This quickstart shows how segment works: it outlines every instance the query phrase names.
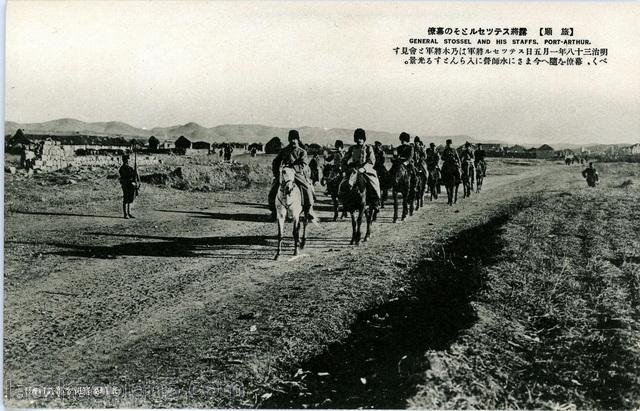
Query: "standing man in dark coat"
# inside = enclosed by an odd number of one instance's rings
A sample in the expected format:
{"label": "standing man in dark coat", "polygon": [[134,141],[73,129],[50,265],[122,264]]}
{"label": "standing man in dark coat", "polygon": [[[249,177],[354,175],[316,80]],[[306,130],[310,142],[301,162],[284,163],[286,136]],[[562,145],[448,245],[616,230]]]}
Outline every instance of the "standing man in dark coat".
{"label": "standing man in dark coat", "polygon": [[582,171],[582,175],[586,180],[589,187],[595,187],[596,185],[599,181],[599,177],[597,172],[592,162],[589,162],[588,167],[584,170]]}
{"label": "standing man in dark coat", "polygon": [[122,165],[119,170],[120,182],[123,193],[123,204],[122,208],[124,217],[125,219],[134,218],[130,212],[130,207],[135,198],[138,178],[137,173],[128,163],[129,159],[129,155],[126,154],[122,156]]}
{"label": "standing man in dark coat", "polygon": [[231,155],[234,149],[233,148],[231,144],[227,144],[224,149],[224,160],[227,162],[231,161]]}

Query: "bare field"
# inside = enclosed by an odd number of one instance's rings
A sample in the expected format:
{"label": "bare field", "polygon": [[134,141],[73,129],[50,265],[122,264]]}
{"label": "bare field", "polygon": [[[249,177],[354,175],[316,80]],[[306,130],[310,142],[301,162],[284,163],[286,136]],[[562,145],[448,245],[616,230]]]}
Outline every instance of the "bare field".
{"label": "bare field", "polygon": [[[5,392],[5,402],[12,406],[250,407],[261,406],[336,407],[425,405],[450,407],[449,399],[429,398],[431,388],[439,392],[445,383],[424,375],[426,352],[447,355],[448,350],[466,342],[458,337],[479,324],[469,307],[480,291],[456,281],[444,268],[452,261],[480,261],[477,250],[503,257],[503,248],[468,247],[469,256],[451,254],[465,249],[459,239],[481,242],[473,230],[490,227],[551,197],[568,202],[541,212],[551,218],[571,204],[564,196],[589,204],[598,195],[615,205],[628,196],[637,196],[638,176],[625,165],[608,165],[600,188],[589,191],[579,175],[580,168],[536,161],[492,161],[482,193],[448,208],[443,199],[430,203],[402,224],[391,224],[391,208],[384,208],[368,245],[349,248],[350,222],[330,222],[330,202],[319,188],[321,225],[310,229],[306,255],[293,261],[274,262],[276,225],[269,222],[266,204],[269,156],[255,159],[260,180],[243,189],[208,192],[175,189],[168,185],[146,184],[132,211],[136,220],[120,219],[120,189],[116,181],[107,177],[115,171],[99,169],[67,175],[60,173],[32,178],[10,175],[5,176],[5,379],[13,389]],[[363,375],[350,374],[334,360],[344,354],[355,361],[368,336],[383,341],[377,348],[388,358],[372,371],[354,362],[350,368]],[[70,388],[66,395],[26,395],[25,387],[62,387]],[[366,313],[378,316],[386,340],[366,326]],[[426,300],[429,311],[440,306],[437,324],[423,319]],[[396,372],[398,362],[406,357],[417,368]],[[471,285],[485,270],[464,270]],[[393,313],[400,313],[397,326],[386,327],[384,318],[395,318]],[[403,321],[407,306],[412,308],[414,323]],[[615,216],[604,213],[600,229]],[[98,393],[87,394],[78,387],[98,388]],[[388,306],[416,299],[416,305]],[[616,250],[623,245],[612,243],[609,248]],[[141,174],[158,172],[150,167]],[[291,253],[290,237],[285,250]],[[618,188],[627,179],[633,183]]]}

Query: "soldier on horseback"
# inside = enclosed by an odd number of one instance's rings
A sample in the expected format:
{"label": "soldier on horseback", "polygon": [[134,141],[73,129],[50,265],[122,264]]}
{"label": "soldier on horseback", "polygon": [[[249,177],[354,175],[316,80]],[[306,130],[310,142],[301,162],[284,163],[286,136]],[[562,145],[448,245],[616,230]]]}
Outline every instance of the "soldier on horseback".
{"label": "soldier on horseback", "polygon": [[431,172],[439,166],[440,156],[436,149],[435,143],[430,143],[430,147],[426,149],[425,155],[426,159],[426,163],[428,171]]}
{"label": "soldier on horseback", "polygon": [[342,160],[344,156],[344,143],[339,139],[335,141],[335,150],[328,154],[324,156],[325,163],[331,162],[332,166],[331,170],[333,175],[338,175],[342,174]]}
{"label": "soldier on horseback", "polygon": [[439,182],[441,174],[439,169],[440,155],[436,149],[436,145],[432,142],[426,150],[425,153],[426,163],[427,169],[429,173],[429,186],[431,197],[432,199],[437,198],[437,196],[440,192],[440,184]]}
{"label": "soldier on horseback", "polygon": [[461,162],[465,161],[469,162],[473,164],[475,163],[475,154],[471,144],[472,143],[466,142],[463,149],[460,152],[460,160]]}
{"label": "soldier on horseback", "polygon": [[374,169],[377,174],[380,186],[381,194],[380,208],[384,208],[384,204],[388,195],[388,191],[390,183],[389,180],[389,173],[385,166],[386,157],[380,141],[375,141],[373,149],[375,158]]}
{"label": "soldier on horseback", "polygon": [[375,141],[373,151],[374,149],[374,153],[375,159],[374,168],[378,173],[379,176],[381,174],[377,171],[379,170],[383,168],[384,168],[385,158],[385,154],[383,149],[382,148],[382,143],[379,141]]}
{"label": "soldier on horseback", "polygon": [[428,171],[427,166],[425,161],[426,159],[426,151],[425,147],[423,143],[417,135],[414,139],[414,163],[418,171],[422,171],[426,177],[428,175]]}
{"label": "soldier on horseback", "polygon": [[461,150],[460,155],[460,159],[461,161],[465,161],[474,162],[475,158],[474,152],[471,146],[471,143],[467,142],[466,141],[464,148]]}
{"label": "soldier on horseback", "polygon": [[475,160],[474,152],[470,143],[467,141],[464,146],[460,153],[460,157],[461,165],[463,165],[470,168],[466,168],[462,171],[461,176],[467,178],[469,183],[469,188],[473,191],[474,182]]}
{"label": "soldier on horseback", "polygon": [[272,166],[272,171],[275,178],[272,188],[269,194],[269,203],[273,218],[275,215],[275,199],[278,191],[280,168],[281,165],[292,167],[295,171],[295,183],[299,188],[303,198],[303,211],[308,213],[309,219],[313,224],[317,223],[317,218],[313,211],[314,195],[313,185],[310,180],[310,172],[308,164],[307,152],[302,148],[298,131],[290,129],[288,137],[289,145],[283,148],[273,161]]}
{"label": "soldier on horseback", "polygon": [[486,167],[487,167],[485,159],[486,155],[485,150],[483,149],[481,144],[478,144],[478,148],[475,152],[475,164],[476,172],[482,176],[483,177],[487,176],[486,175]]}
{"label": "soldier on horseback", "polygon": [[461,174],[461,165],[460,158],[456,149],[452,147],[452,142],[451,138],[446,140],[446,145],[442,153],[443,167],[450,164],[455,165],[458,170],[458,179]]}
{"label": "soldier on horseback", "polygon": [[395,167],[401,164],[405,166],[411,176],[412,180],[415,180],[415,176],[416,172],[414,165],[414,147],[410,143],[410,137],[408,133],[402,132],[399,137],[401,143],[397,150],[397,159],[398,163],[393,166]]}
{"label": "soldier on horseback", "polygon": [[[342,160],[343,171],[350,169],[355,170],[365,177],[369,189],[367,194],[376,205],[376,209],[381,197],[380,186],[377,173],[374,168],[375,155],[373,148],[369,145],[365,144],[366,138],[366,134],[364,130],[360,128],[355,130],[354,135],[354,139],[355,145],[350,147]],[[345,174],[345,178],[341,184],[341,192],[343,186],[349,186],[349,176]]]}

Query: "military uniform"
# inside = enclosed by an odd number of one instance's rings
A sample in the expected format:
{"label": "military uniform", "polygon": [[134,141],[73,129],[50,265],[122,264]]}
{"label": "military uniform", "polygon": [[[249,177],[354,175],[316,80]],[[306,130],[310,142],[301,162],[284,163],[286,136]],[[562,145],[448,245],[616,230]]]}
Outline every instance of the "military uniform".
{"label": "military uniform", "polygon": [[334,149],[329,155],[325,156],[325,162],[332,162],[332,172],[334,175],[338,175],[342,173],[342,160],[344,156],[343,150],[339,149]]}
{"label": "military uniform", "polygon": [[482,149],[480,149],[475,152],[475,164],[476,170],[480,172],[483,177],[486,176],[486,169],[487,167],[485,159],[486,155],[485,151]]}
{"label": "military uniform", "polygon": [[466,147],[461,150],[460,154],[460,158],[461,162],[465,161],[473,163],[474,161],[474,153],[472,149]]}
{"label": "military uniform", "polygon": [[425,161],[426,157],[425,147],[421,144],[415,144],[414,149],[414,163],[416,167],[423,172],[425,176],[428,176],[428,171],[427,166]]}
{"label": "military uniform", "polygon": [[379,148],[374,146],[373,150],[374,150],[375,161],[374,164],[374,169],[378,170],[382,167],[384,167],[385,160],[386,160],[384,151],[381,147]]}
{"label": "military uniform", "polygon": [[441,156],[443,163],[442,167],[443,177],[449,170],[454,171],[456,180],[459,182],[461,179],[461,164],[460,159],[458,153],[454,148],[449,146],[444,148]]}
{"label": "military uniform", "polygon": [[364,168],[364,175],[370,188],[372,188],[376,196],[375,200],[379,200],[381,196],[380,186],[377,174],[374,168],[375,155],[373,148],[369,145],[354,145],[349,148],[342,160],[343,169],[353,168],[356,169]]}
{"label": "military uniform", "polygon": [[279,175],[281,165],[291,167],[295,170],[295,182],[301,191],[303,198],[303,206],[305,211],[309,211],[314,203],[314,192],[312,183],[310,181],[310,171],[308,165],[308,160],[306,151],[299,146],[289,145],[282,149],[273,161],[272,166],[272,170],[274,177],[274,182],[269,197],[269,203],[271,208],[275,213],[275,200],[279,184]]}
{"label": "military uniform", "polygon": [[428,148],[426,151],[426,159],[427,169],[431,172],[436,168],[439,166],[440,156],[438,152],[434,149]]}
{"label": "military uniform", "polygon": [[582,171],[582,175],[586,180],[589,187],[595,187],[597,182],[599,181],[599,177],[597,172],[595,168],[593,166],[589,166],[589,167]]}
{"label": "military uniform", "polygon": [[119,170],[120,182],[123,192],[123,204],[129,204],[133,202],[135,198],[136,194],[137,180],[137,174],[135,170],[131,166],[127,164],[123,164]]}
{"label": "military uniform", "polygon": [[409,144],[401,144],[397,149],[397,159],[405,164],[408,170],[413,174],[415,174],[414,161],[414,147]]}
{"label": "military uniform", "polygon": [[449,164],[450,163],[455,164],[459,169],[460,165],[460,158],[456,150],[452,147],[445,147],[442,153],[441,157],[443,161],[443,163]]}

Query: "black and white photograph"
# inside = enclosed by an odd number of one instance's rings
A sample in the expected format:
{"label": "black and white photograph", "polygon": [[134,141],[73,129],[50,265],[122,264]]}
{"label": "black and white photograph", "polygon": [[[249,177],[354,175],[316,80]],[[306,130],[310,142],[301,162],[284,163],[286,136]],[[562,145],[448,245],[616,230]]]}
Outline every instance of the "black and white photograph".
{"label": "black and white photograph", "polygon": [[4,408],[161,409],[437,409],[636,410],[640,408],[640,1],[314,1],[8,0],[4,6],[4,163],[2,392]]}

